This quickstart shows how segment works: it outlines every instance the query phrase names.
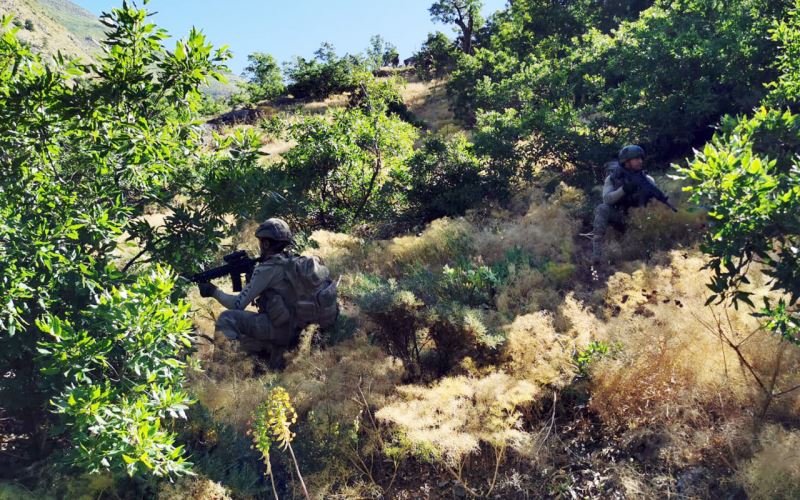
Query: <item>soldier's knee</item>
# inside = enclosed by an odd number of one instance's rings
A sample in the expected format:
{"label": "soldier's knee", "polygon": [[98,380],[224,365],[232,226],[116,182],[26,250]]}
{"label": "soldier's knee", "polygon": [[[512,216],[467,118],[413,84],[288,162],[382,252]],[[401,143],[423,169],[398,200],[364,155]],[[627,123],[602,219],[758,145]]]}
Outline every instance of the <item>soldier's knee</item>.
{"label": "soldier's knee", "polygon": [[237,339],[239,336],[239,318],[237,314],[238,311],[226,310],[219,315],[215,323],[215,329],[230,339]]}
{"label": "soldier's knee", "polygon": [[226,310],[219,314],[215,323],[217,329],[229,326],[235,326],[235,316],[231,310]]}

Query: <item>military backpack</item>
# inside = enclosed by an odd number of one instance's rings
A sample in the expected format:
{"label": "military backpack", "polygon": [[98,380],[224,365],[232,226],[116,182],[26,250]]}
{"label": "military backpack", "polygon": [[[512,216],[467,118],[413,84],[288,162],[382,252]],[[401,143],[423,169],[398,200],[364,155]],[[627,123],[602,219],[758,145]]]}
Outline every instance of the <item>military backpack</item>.
{"label": "military backpack", "polygon": [[295,310],[297,325],[302,328],[310,324],[318,324],[322,327],[329,327],[336,321],[338,314],[337,289],[338,283],[331,280],[329,270],[317,256],[311,256],[294,255],[284,263],[286,278],[295,292],[297,299]]}

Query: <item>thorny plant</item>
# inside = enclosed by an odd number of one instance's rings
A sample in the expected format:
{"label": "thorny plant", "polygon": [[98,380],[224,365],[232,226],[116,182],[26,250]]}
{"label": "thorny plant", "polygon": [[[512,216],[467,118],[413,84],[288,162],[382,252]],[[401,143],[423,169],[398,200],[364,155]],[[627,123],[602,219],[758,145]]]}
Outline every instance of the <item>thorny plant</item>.
{"label": "thorny plant", "polygon": [[[786,349],[792,346],[788,340],[781,338],[774,362],[771,365],[771,373],[759,373],[753,362],[744,349],[745,345],[757,334],[764,330],[764,325],[760,325],[751,331],[743,334],[735,328],[729,314],[727,306],[723,308],[721,313],[713,308],[708,307],[713,321],[704,320],[692,312],[693,317],[709,332],[734,351],[743,371],[750,375],[756,384],[757,389],[763,398],[755,425],[762,422],[773,402],[777,399],[800,389],[800,384],[786,388],[779,387],[780,377],[783,371],[788,368],[784,363]],[[727,375],[727,360],[724,367]],[[723,349],[723,357],[726,351]]]}

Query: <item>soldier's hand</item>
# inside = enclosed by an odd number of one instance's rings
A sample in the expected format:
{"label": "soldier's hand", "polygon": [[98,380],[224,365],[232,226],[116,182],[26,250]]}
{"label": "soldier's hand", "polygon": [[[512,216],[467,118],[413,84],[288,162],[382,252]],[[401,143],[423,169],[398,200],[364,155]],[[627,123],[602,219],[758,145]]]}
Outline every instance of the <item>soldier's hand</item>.
{"label": "soldier's hand", "polygon": [[629,195],[634,193],[639,190],[638,189],[638,185],[634,182],[628,181],[624,183],[622,187],[624,192]]}
{"label": "soldier's hand", "polygon": [[201,297],[207,298],[212,297],[217,288],[214,284],[210,283],[199,283],[198,286]]}

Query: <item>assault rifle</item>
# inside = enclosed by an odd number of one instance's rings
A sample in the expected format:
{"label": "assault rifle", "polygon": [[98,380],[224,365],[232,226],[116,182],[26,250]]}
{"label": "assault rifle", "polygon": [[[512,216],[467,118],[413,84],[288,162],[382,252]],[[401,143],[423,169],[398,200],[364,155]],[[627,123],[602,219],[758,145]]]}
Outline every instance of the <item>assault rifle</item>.
{"label": "assault rifle", "polygon": [[255,267],[261,260],[248,257],[246,250],[239,250],[231,253],[223,257],[225,264],[194,275],[189,278],[193,283],[207,283],[214,279],[229,275],[232,281],[233,290],[238,292],[242,290],[242,275],[245,275],[245,283],[249,283]]}
{"label": "assault rifle", "polygon": [[643,171],[634,172],[630,171],[623,167],[619,167],[619,171],[623,174],[624,181],[632,183],[637,186],[637,190],[633,195],[639,202],[641,206],[645,206],[651,199],[655,199],[669,207],[674,212],[679,211],[669,201],[667,197],[655,184],[651,183]]}

